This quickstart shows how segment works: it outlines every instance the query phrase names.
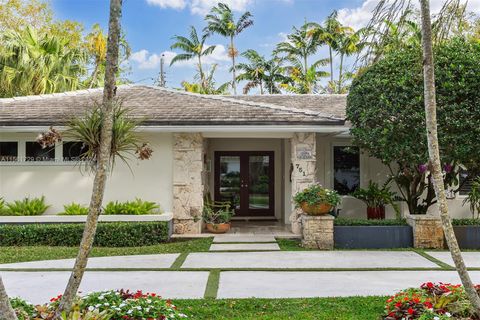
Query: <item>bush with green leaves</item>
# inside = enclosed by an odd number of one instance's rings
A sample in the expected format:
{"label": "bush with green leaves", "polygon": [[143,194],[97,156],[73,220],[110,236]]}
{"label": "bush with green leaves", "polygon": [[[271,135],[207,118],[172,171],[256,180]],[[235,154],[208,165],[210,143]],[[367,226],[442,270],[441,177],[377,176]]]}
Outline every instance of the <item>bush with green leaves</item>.
{"label": "bush with green leaves", "polygon": [[297,207],[300,207],[302,203],[306,203],[312,206],[323,203],[328,204],[334,207],[338,205],[341,201],[341,197],[336,191],[325,188],[318,184],[315,184],[297,193],[294,197],[294,201]]}
{"label": "bush with green leaves", "polygon": [[84,206],[74,202],[71,203],[66,205],[64,205],[64,211],[58,214],[61,215],[88,215],[89,209],[88,207]]}
{"label": "bush with green leaves", "polygon": [[464,199],[463,204],[469,203],[471,212],[473,218],[479,219],[480,217],[480,177],[475,178],[472,182],[471,188],[466,198]]}
{"label": "bush with green leaves", "polygon": [[202,217],[204,222],[210,224],[216,224],[227,223],[231,221],[233,214],[234,216],[234,211],[229,208],[222,208],[216,209],[212,207],[208,206],[204,206],[203,211]]}
{"label": "bush with green leaves", "polygon": [[[347,100],[347,119],[352,123],[351,132],[355,144],[370,156],[377,158],[391,169],[392,175],[399,188],[400,195],[407,204],[410,214],[425,214],[430,206],[436,202],[434,189],[429,168],[424,106],[422,53],[420,47],[413,47],[393,51],[361,73],[353,82]],[[457,185],[459,165],[465,166],[470,175],[475,176],[480,172],[480,111],[478,104],[478,90],[480,83],[480,43],[456,38],[435,46],[435,68],[438,120],[438,132],[445,179],[448,186]]]}
{"label": "bush with green leaves", "polygon": [[385,219],[381,220],[377,219],[363,219],[351,218],[337,217],[334,221],[335,226],[408,226],[406,219]]}
{"label": "bush with green leaves", "polygon": [[6,203],[4,199],[2,198],[0,198],[0,216],[4,215],[8,215],[6,214],[8,213]]}
{"label": "bush with green leaves", "polygon": [[38,198],[31,198],[27,197],[22,200],[16,200],[12,202],[6,203],[4,210],[0,210],[3,215],[20,216],[33,216],[42,215],[50,206],[45,203],[45,197],[43,196]]}
{"label": "bush with green leaves", "polygon": [[[69,223],[67,224],[36,224],[14,225],[0,225],[0,246],[34,246],[38,245],[55,246],[79,246],[84,229],[84,223]],[[169,222],[163,221],[156,222],[99,222],[93,245],[103,247],[128,247],[152,245],[168,241],[170,232]]]}
{"label": "bush with green leaves", "polygon": [[133,201],[128,201],[124,202],[112,201],[108,203],[103,209],[103,215],[139,215],[156,214],[161,213],[160,206],[154,202],[146,201],[137,198]]}

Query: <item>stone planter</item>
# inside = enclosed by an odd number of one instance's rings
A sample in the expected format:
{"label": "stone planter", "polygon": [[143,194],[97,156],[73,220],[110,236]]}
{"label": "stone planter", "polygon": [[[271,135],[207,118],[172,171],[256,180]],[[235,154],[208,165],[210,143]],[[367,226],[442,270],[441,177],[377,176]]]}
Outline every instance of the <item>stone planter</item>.
{"label": "stone planter", "polygon": [[332,250],[334,246],[333,235],[333,224],[334,218],[329,215],[320,215],[316,216],[310,215],[302,215],[302,246],[306,248],[314,249],[327,250]]}
{"label": "stone planter", "polygon": [[400,248],[406,248],[413,247],[413,231],[411,226],[334,226],[334,244],[335,248],[348,249],[377,249]]}
{"label": "stone planter", "polygon": [[470,225],[472,226],[454,226],[454,232],[458,242],[460,248],[465,249],[480,249],[480,226]]}
{"label": "stone planter", "polygon": [[328,204],[322,203],[314,205],[309,205],[308,203],[304,202],[302,203],[301,204],[301,208],[304,213],[308,215],[321,215],[326,214],[330,212],[332,208],[332,206]]}
{"label": "stone planter", "polygon": [[407,223],[413,228],[414,248],[443,249],[445,244],[443,231],[441,222],[440,217],[431,215],[412,215],[408,214],[406,217],[407,219]]}
{"label": "stone planter", "polygon": [[379,207],[367,207],[367,219],[372,220],[384,220],[385,218],[385,207],[383,206]]}
{"label": "stone planter", "polygon": [[225,233],[229,231],[231,226],[231,223],[221,223],[217,224],[207,223],[205,225],[208,232],[212,233],[219,234]]}

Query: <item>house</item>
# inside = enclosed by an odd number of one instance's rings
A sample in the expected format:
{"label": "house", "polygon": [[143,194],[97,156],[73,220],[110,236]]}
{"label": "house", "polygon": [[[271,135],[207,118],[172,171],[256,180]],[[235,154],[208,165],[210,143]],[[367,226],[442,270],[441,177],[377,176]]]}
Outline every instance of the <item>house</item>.
{"label": "house", "polygon": [[[119,161],[109,179],[104,200],[130,200],[136,197],[160,203],[164,211],[173,211],[175,233],[201,233],[201,223],[196,218],[201,215],[204,195],[209,193],[217,200],[229,200],[235,205],[237,219],[274,219],[292,225],[292,230],[299,231],[291,196],[315,181],[340,192],[344,197],[340,215],[350,217],[365,217],[365,206],[347,195],[357,187],[366,185],[369,180],[384,181],[389,171],[378,160],[371,158],[352,147],[348,124],[345,120],[346,95],[278,95],[218,96],[200,95],[156,87],[140,85],[122,85],[117,88],[117,95],[134,116],[144,120],[138,131],[150,143],[154,151],[152,159],[145,161],[132,159],[129,167]],[[29,196],[44,196],[51,206],[46,214],[55,214],[63,210],[63,205],[72,202],[89,204],[93,176],[81,171],[74,159],[79,151],[74,141],[65,141],[50,150],[43,150],[34,142],[37,135],[52,125],[60,129],[72,115],[80,115],[102,97],[102,88],[36,96],[0,99],[0,196],[9,201]],[[469,216],[469,209],[461,205],[463,195],[450,201],[455,216]],[[389,207],[386,217],[394,217],[394,212]]]}

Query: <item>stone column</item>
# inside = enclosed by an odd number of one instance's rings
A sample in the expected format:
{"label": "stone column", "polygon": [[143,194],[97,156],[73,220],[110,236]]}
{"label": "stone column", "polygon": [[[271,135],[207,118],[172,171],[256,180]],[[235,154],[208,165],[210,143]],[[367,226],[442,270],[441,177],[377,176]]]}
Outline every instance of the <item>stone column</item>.
{"label": "stone column", "polygon": [[334,217],[330,215],[322,215],[318,216],[302,215],[302,246],[306,248],[314,249],[327,250],[333,250],[334,246]]}
{"label": "stone column", "polygon": [[407,214],[407,220],[408,224],[412,226],[413,230],[414,242],[414,248],[435,249],[443,249],[445,245],[444,240],[444,235],[440,217],[431,215],[413,215]]}
{"label": "stone column", "polygon": [[[316,179],[316,133],[295,133],[291,140],[291,161],[292,165],[291,172],[291,177],[292,197],[298,192],[315,183]],[[292,232],[296,234],[301,234],[301,209],[296,209],[292,199],[292,212],[289,219],[291,223]]]}
{"label": "stone column", "polygon": [[203,161],[204,149],[204,142],[201,133],[179,133],[174,135],[173,154],[174,158],[173,177],[173,221],[175,234],[196,234],[201,233],[203,200],[204,192],[204,165]]}

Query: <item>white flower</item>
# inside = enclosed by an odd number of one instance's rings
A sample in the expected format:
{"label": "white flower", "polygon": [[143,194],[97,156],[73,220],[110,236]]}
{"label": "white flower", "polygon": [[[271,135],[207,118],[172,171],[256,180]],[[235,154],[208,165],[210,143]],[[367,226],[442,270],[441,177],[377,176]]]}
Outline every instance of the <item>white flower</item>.
{"label": "white flower", "polygon": [[447,312],[444,314],[448,317],[451,317],[451,314],[448,312]]}
{"label": "white flower", "polygon": [[95,308],[93,306],[89,306],[88,309],[89,311],[93,311]]}
{"label": "white flower", "polygon": [[130,309],[130,310],[127,311],[127,314],[130,314],[134,311]]}
{"label": "white flower", "polygon": [[123,307],[127,304],[123,303],[122,303],[118,306]]}
{"label": "white flower", "polygon": [[147,303],[151,303],[152,302],[151,299],[147,299],[147,301],[146,299]]}
{"label": "white flower", "polygon": [[150,310],[150,308],[148,307],[144,310],[147,312],[151,311]]}
{"label": "white flower", "polygon": [[100,300],[104,299],[104,297],[105,296],[101,295],[97,298]]}
{"label": "white flower", "polygon": [[111,305],[107,302],[103,304],[105,305],[103,306],[109,306]]}
{"label": "white flower", "polygon": [[141,306],[137,306],[136,309],[138,310],[142,310],[142,307]]}

